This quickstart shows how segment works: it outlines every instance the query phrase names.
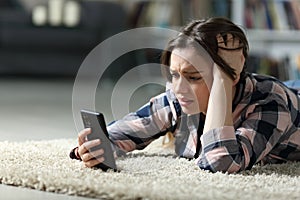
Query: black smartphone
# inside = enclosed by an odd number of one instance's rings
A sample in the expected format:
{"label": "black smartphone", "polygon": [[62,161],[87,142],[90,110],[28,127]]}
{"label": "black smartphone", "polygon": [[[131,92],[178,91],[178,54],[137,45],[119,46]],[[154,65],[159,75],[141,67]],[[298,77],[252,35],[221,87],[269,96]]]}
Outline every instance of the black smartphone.
{"label": "black smartphone", "polygon": [[[101,139],[101,144],[90,149],[91,152],[102,148],[104,151],[104,155],[102,155],[104,158],[104,162],[99,164],[94,167],[99,168],[100,168],[104,171],[107,171],[108,169],[112,169],[116,171],[117,169],[110,140],[109,139],[105,121],[103,114],[97,112],[85,110],[80,110],[83,122],[85,128],[91,128],[91,133],[87,135],[87,140],[89,141],[97,139]],[[93,158],[97,160],[97,157]]]}

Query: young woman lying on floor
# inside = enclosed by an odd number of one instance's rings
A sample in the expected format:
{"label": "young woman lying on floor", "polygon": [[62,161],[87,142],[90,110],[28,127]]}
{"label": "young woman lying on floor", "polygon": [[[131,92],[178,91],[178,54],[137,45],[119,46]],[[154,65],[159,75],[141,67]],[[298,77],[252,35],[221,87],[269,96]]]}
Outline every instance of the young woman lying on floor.
{"label": "young woman lying on floor", "polygon": [[[182,29],[181,33],[171,40],[162,55],[162,64],[166,66],[165,74],[169,80],[166,92],[152,98],[149,102],[134,113],[130,113],[122,119],[116,121],[108,126],[109,138],[118,151],[128,152],[137,149],[143,149],[153,141],[169,132],[173,133],[175,150],[178,156],[193,159],[200,168],[214,172],[221,171],[230,173],[250,169],[257,163],[279,163],[300,160],[300,116],[299,109],[300,103],[296,91],[289,89],[275,78],[246,72],[245,61],[249,51],[247,38],[242,30],[232,22],[224,18],[211,18],[207,20],[194,20]],[[87,141],[86,136],[90,133],[90,129],[83,129],[78,136],[79,145],[72,152],[73,157],[81,160],[88,167],[92,167],[104,161],[102,149],[92,153],[88,149],[99,144],[100,140]],[[94,159],[95,154],[101,158]]]}

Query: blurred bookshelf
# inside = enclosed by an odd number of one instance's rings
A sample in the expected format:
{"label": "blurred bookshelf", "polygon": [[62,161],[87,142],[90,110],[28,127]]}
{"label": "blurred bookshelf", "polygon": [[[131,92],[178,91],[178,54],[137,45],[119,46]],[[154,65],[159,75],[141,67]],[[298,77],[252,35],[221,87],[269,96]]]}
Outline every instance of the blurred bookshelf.
{"label": "blurred bookshelf", "polygon": [[243,27],[249,40],[250,48],[250,54],[249,63],[257,65],[251,68],[255,72],[268,74],[274,76],[282,80],[295,79],[300,79],[300,64],[299,60],[300,56],[300,0],[232,0],[232,11],[233,13],[232,20]]}
{"label": "blurred bookshelf", "polygon": [[[193,19],[198,19],[221,16],[229,18],[241,27],[245,32],[249,40],[250,50],[248,65],[251,72],[263,73],[274,76],[282,80],[295,79],[300,79],[300,0],[129,0],[114,0],[115,2],[123,4],[128,13],[128,24],[129,28],[149,26],[170,28],[178,30],[183,25]],[[250,64],[254,64],[259,66],[250,66]]]}
{"label": "blurred bookshelf", "polygon": [[[250,47],[249,68],[252,72],[263,73],[274,76],[282,80],[295,79],[300,79],[299,65],[300,49],[300,0],[203,0],[133,0],[129,5],[127,0],[122,1],[128,6],[130,27],[154,26],[178,28],[193,19],[197,19],[220,16],[230,18],[244,29],[249,41]],[[250,63],[254,64],[259,66],[250,66]]]}
{"label": "blurred bookshelf", "polygon": [[166,0],[134,0],[130,1],[124,0],[120,0],[117,2],[122,2],[127,8],[129,15],[129,22],[132,27],[150,26],[169,27],[176,27],[181,26],[193,19],[198,19],[205,18],[209,16],[222,16],[230,18],[231,10],[231,0]]}
{"label": "blurred bookshelf", "polygon": [[[129,28],[152,27],[169,28],[174,30],[178,30],[184,25],[194,19],[201,19],[206,18],[210,16],[221,16],[230,18],[231,8],[231,0],[163,0],[114,0],[118,3],[122,3],[124,7],[128,14],[127,22]],[[139,54],[139,63],[154,62],[159,63],[160,61],[161,50],[153,49],[146,49],[144,52]],[[155,38],[158,44],[165,44],[166,39],[165,35],[158,34]]]}
{"label": "blurred bookshelf", "polygon": [[[24,3],[24,11],[17,7],[9,12],[1,11],[1,35],[3,41],[0,46],[2,48],[6,45],[7,49],[3,49],[1,61],[7,66],[4,70],[11,71],[15,65],[15,71],[24,70],[24,60],[30,65],[26,70],[33,71],[40,71],[40,65],[37,61],[38,57],[44,65],[49,64],[45,69],[55,72],[60,71],[52,67],[52,62],[43,62],[51,53],[47,52],[42,56],[34,56],[35,51],[40,44],[38,39],[44,37],[54,38],[53,42],[49,39],[41,39],[43,45],[53,46],[51,54],[61,56],[62,48],[55,50],[54,45],[61,46],[64,42],[67,49],[67,41],[75,38],[77,42],[71,42],[72,45],[82,45],[88,50],[98,42],[103,40],[112,34],[128,29],[142,27],[155,27],[170,28],[174,30],[178,30],[193,19],[200,19],[219,16],[230,18],[243,29],[249,40],[250,50],[249,63],[254,63],[259,66],[249,66],[252,72],[261,72],[276,76],[282,80],[291,79],[300,79],[300,0],[55,0],[53,2],[64,2],[69,5],[73,2],[73,11],[68,12],[72,18],[71,22],[64,20],[60,26],[49,26],[50,22],[46,20],[50,16],[46,5],[49,0],[17,0]],[[66,69],[65,73],[74,73],[82,58],[74,54],[78,61],[74,63],[75,59],[67,55],[75,51],[74,47],[71,51],[63,51],[67,58],[55,60],[70,61],[66,64],[64,63],[57,69]],[[58,40],[56,35],[52,33],[46,34],[41,34],[37,37],[27,34],[22,34],[23,28],[35,32],[47,30],[58,32],[63,39]],[[145,62],[152,58],[157,62],[159,53],[152,50],[145,50],[145,59],[140,62]],[[157,42],[161,43],[166,41],[165,36],[157,35]],[[15,57],[16,51],[20,51],[19,55],[22,59],[11,59],[8,55]],[[74,15],[74,7],[75,3],[80,12],[78,16]],[[108,4],[118,10],[112,11],[103,5]],[[18,46],[11,52],[11,44],[18,44]],[[93,6],[95,1],[105,4],[99,6]],[[75,35],[65,37],[66,31]],[[28,40],[23,38],[29,35],[33,42]],[[90,34],[79,32],[82,28]],[[83,47],[79,47],[76,53],[80,53]],[[67,12],[62,16],[67,19]],[[11,31],[5,35],[3,31]],[[8,40],[4,37],[15,38]],[[29,52],[30,45],[33,53]],[[30,59],[23,59],[27,55]],[[25,41],[29,44],[24,47]],[[37,4],[39,9],[34,9]],[[48,51],[50,48],[42,48]],[[137,57],[143,59],[143,55]],[[85,5],[88,1],[90,6]],[[67,69],[67,65],[72,67]]]}

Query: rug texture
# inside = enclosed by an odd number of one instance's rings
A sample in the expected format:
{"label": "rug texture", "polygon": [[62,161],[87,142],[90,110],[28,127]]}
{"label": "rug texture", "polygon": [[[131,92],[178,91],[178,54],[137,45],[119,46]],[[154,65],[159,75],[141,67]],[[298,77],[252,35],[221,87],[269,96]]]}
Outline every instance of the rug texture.
{"label": "rug texture", "polygon": [[0,183],[4,184],[30,188],[43,191],[105,199],[223,199],[295,199],[300,199],[300,162],[296,163],[289,163],[278,165],[256,166],[251,170],[237,174],[212,173],[205,171],[199,169],[193,162],[186,159],[174,157],[173,150],[162,148],[159,142],[152,144],[144,150],[131,153],[128,157],[117,160],[117,165],[121,172],[105,172],[84,167],[80,161],[68,159],[69,150],[76,145],[76,141],[69,139],[60,139],[62,140],[16,142],[0,142]]}

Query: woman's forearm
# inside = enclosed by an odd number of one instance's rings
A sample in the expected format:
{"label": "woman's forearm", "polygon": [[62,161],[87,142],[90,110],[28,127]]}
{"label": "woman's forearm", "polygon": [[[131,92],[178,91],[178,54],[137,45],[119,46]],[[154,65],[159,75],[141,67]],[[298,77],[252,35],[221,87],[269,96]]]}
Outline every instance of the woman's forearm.
{"label": "woman's forearm", "polygon": [[225,126],[231,126],[233,125],[232,114],[232,107],[233,89],[232,84],[233,86],[233,81],[220,70],[216,69],[214,73],[214,78],[210,93],[210,94],[207,111],[206,115],[206,119],[204,129],[204,133],[212,129],[219,128]]}

